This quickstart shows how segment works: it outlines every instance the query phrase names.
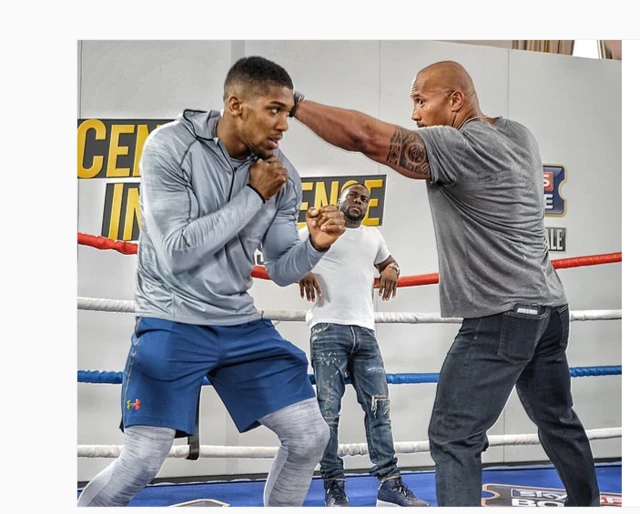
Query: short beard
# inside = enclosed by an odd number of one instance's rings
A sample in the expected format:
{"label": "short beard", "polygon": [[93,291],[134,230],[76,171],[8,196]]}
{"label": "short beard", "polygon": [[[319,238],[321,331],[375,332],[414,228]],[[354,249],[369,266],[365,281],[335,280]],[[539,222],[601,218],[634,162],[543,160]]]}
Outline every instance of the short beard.
{"label": "short beard", "polygon": [[270,154],[265,153],[264,151],[260,150],[255,146],[249,142],[243,127],[241,133],[244,141],[250,152],[258,157],[263,160],[266,160],[272,156],[273,156],[273,152]]}
{"label": "short beard", "polygon": [[366,216],[366,212],[361,212],[360,216],[355,217],[349,214],[349,210],[346,210],[348,211],[344,213],[345,218],[350,222],[355,223],[362,221],[365,217]]}
{"label": "short beard", "polygon": [[267,160],[273,156],[273,152],[269,154],[255,148],[250,147],[253,153],[263,160]]}

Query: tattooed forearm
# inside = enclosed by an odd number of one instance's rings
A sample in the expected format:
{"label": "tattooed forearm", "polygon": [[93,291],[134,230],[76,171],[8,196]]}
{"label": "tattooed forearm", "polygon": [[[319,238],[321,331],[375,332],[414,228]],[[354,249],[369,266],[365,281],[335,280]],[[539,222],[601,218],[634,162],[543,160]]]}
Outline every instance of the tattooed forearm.
{"label": "tattooed forearm", "polygon": [[416,132],[410,131],[397,127],[389,143],[389,152],[387,158],[387,163],[402,167],[412,172],[425,176],[425,178],[429,178],[431,174],[424,142]]}

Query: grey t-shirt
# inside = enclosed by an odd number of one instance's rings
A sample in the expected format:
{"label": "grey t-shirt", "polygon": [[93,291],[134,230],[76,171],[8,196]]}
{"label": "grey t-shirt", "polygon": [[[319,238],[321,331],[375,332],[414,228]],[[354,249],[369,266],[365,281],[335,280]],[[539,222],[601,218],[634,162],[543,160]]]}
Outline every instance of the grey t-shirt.
{"label": "grey t-shirt", "polygon": [[435,126],[417,130],[425,142],[432,177],[427,186],[438,251],[440,279],[441,316],[471,318],[491,315],[509,310],[519,303],[559,306],[567,303],[563,286],[550,260],[545,238],[543,188],[543,167],[537,142],[531,132],[522,124],[500,117],[494,125],[479,120],[468,123],[460,130],[447,126]]}

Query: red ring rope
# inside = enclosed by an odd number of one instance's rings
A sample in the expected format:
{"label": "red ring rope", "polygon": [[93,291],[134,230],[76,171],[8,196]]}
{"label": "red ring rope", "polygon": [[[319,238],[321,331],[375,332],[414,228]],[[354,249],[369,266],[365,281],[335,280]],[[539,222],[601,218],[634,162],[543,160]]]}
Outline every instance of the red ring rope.
{"label": "red ring rope", "polygon": [[[102,250],[115,250],[123,254],[137,254],[138,244],[114,240],[101,236],[94,236],[81,233],[78,233],[78,244],[86,246],[90,246]],[[622,261],[622,252],[615,253],[595,255],[571,258],[552,260],[552,264],[556,269],[571,268],[612,263],[617,263]],[[402,277],[398,281],[397,287],[406,287],[435,284],[439,282],[439,273],[426,274]],[[264,266],[255,266],[251,276],[255,278],[264,279],[270,279]],[[376,286],[379,284],[376,279]]]}

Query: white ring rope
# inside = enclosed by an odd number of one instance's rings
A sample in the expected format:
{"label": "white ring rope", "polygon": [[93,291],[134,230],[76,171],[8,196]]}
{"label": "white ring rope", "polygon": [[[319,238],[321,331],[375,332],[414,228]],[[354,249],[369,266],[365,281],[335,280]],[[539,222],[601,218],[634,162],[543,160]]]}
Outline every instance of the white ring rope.
{"label": "white ring rope", "polygon": [[[274,458],[278,447],[233,447],[201,445],[199,456],[205,458]],[[443,318],[436,313],[382,312],[376,312],[375,317],[376,323],[462,323],[462,318]],[[78,297],[78,310],[130,313],[134,313],[134,302],[129,300],[119,300]],[[78,458],[117,458],[122,450],[122,445],[77,445],[77,454]],[[538,434],[488,435],[489,446],[540,445]],[[611,320],[622,319],[622,310],[584,310],[570,312],[570,321]],[[305,321],[307,311],[264,310],[260,313],[266,318],[276,321]],[[428,452],[430,448],[428,441],[395,442],[394,447],[396,453],[411,453]],[[622,436],[622,427],[587,430],[587,436],[591,440],[618,438]],[[338,456],[368,455],[368,447],[366,443],[339,444]],[[172,447],[169,458],[186,458],[189,454],[190,448],[186,445],[177,445]]]}
{"label": "white ring rope", "polygon": [[[200,449],[199,456],[205,458],[274,458],[279,447],[231,447],[203,445]],[[122,450],[122,445],[77,445],[77,454],[78,458],[117,458]],[[534,445],[540,444],[538,434],[517,434],[513,435],[497,435],[488,437],[490,447],[505,446]],[[394,447],[396,453],[410,454],[408,453],[430,452],[430,446],[428,441],[395,442]],[[589,440],[613,439],[622,437],[622,427],[595,429],[585,431]],[[368,454],[368,445],[364,443],[339,444],[338,451],[338,456],[355,456]],[[186,458],[189,453],[189,445],[176,445],[171,448],[169,458]]]}
{"label": "white ring rope", "polygon": [[[375,312],[375,323],[405,323],[409,324],[430,323],[462,323],[462,318],[443,318],[437,313],[386,312],[385,312]],[[130,313],[134,313],[134,301],[128,300],[98,299],[94,298],[78,297],[78,310]],[[612,320],[622,319],[622,310],[583,310],[570,312],[571,321]],[[263,317],[276,321],[305,321],[306,311],[266,310],[261,311]]]}

